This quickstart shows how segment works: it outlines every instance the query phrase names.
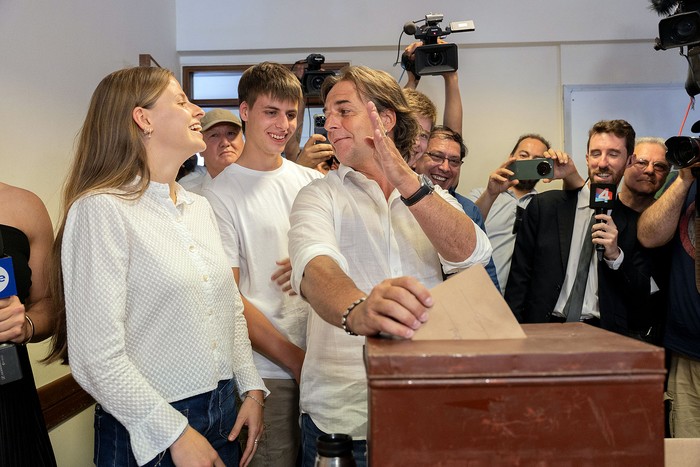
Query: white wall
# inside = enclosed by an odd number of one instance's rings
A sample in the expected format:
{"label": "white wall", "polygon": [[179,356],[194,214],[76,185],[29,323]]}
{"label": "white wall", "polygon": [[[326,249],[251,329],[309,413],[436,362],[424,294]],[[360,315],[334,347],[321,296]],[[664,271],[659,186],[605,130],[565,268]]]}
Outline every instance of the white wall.
{"label": "white wall", "polygon": [[[564,148],[563,86],[569,84],[678,83],[685,81],[686,63],[675,51],[658,52],[653,50],[653,38],[657,35],[659,17],[647,8],[648,3],[642,0],[598,0],[582,2],[554,0],[532,1],[499,0],[486,2],[445,1],[435,4],[433,11],[444,13],[443,29],[451,21],[474,19],[476,32],[451,34],[447,39],[459,44],[460,83],[465,114],[463,132],[470,154],[462,169],[459,191],[466,193],[471,188],[484,185],[490,172],[505,160],[519,134],[534,132],[544,134],[556,148]],[[322,4],[309,0],[295,1],[293,9],[273,0],[246,3],[221,0],[206,0],[195,3],[178,1],[178,48],[181,64],[242,64],[270,60],[291,63],[314,51],[324,54],[327,61],[347,61],[386,70],[399,79],[401,67],[391,67],[396,57],[398,37],[405,21],[422,18],[430,6],[423,1],[379,2],[364,0],[346,2],[332,1]],[[429,95],[441,110],[445,104],[441,77],[424,77],[418,89]],[[402,47],[413,39],[403,36]],[[573,149],[583,153],[586,147]]]}
{"label": "white wall", "polygon": [[177,63],[175,49],[175,6],[168,0],[101,2],[86,0],[73,0],[29,2],[20,0],[5,0],[0,3],[0,31],[1,57],[0,88],[3,94],[4,111],[0,113],[0,158],[2,165],[0,176],[6,182],[32,189],[47,203],[54,218],[58,204],[59,191],[77,132],[82,124],[90,97],[99,80],[110,72],[123,67],[138,65],[138,53],[150,53],[165,67],[175,68]]}
{"label": "white wall", "polygon": [[420,0],[354,0],[350,1],[332,0],[321,2],[314,0],[297,0],[291,3],[277,0],[260,0],[253,2],[222,0],[202,0],[195,2],[177,1],[178,28],[177,33],[177,47],[179,51],[226,50],[263,50],[296,48],[369,47],[394,45],[405,21],[420,19],[428,12],[441,13],[445,16],[444,28],[452,21],[471,19],[475,21],[477,32],[455,34],[449,40],[464,44],[498,44],[551,42],[633,40],[646,39],[656,32],[657,17],[646,8],[649,3],[642,0],[591,0],[583,1],[561,0],[493,0],[480,2],[460,0],[446,0],[431,2]]}
{"label": "white wall", "polygon": [[[175,69],[177,64],[175,48],[175,4],[170,0],[124,0],[117,2],[80,0],[42,1],[4,0],[0,3],[0,88],[2,95],[0,118],[0,181],[30,189],[39,195],[48,206],[54,222],[57,218],[60,190],[70,159],[74,139],[83,121],[90,96],[100,79],[110,72],[120,68],[137,65],[139,53],[151,53],[162,66]],[[92,422],[90,414],[84,414],[52,430],[51,436],[60,467],[92,465]],[[35,363],[35,378],[40,386],[66,373],[67,369],[59,365],[46,366]],[[31,344],[30,351],[35,360],[45,355],[46,344]]]}

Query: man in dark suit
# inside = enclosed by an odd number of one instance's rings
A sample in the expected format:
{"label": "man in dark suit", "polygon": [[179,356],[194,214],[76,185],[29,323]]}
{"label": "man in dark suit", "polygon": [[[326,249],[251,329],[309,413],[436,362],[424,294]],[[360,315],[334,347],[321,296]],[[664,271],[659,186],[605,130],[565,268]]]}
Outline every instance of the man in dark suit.
{"label": "man in dark suit", "polygon": [[[595,215],[595,223],[589,228],[590,220],[595,211],[589,207],[590,183],[601,183],[618,185],[633,155],[635,134],[630,124],[623,120],[600,121],[590,129],[586,158],[590,182],[578,190],[555,190],[541,193],[529,204],[517,238],[505,298],[518,320],[524,323],[583,321],[618,333],[639,336],[648,330],[648,317],[635,312],[640,299],[649,296],[651,291],[650,264],[647,253],[636,241],[636,225],[639,214],[617,200],[613,202],[612,210]],[[603,246],[602,262],[593,253],[579,264],[584,241]],[[577,304],[574,296],[583,296]],[[571,291],[581,288],[581,295]],[[592,239],[586,237],[590,230]]]}

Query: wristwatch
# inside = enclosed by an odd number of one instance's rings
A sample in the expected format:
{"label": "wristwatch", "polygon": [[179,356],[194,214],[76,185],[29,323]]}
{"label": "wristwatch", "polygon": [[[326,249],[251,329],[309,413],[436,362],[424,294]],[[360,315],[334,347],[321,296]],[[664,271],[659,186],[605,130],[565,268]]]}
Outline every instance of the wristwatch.
{"label": "wristwatch", "polygon": [[434,192],[434,185],[430,178],[423,174],[418,175],[418,179],[420,183],[420,188],[408,198],[400,197],[403,203],[407,206],[411,206],[417,203],[426,196]]}

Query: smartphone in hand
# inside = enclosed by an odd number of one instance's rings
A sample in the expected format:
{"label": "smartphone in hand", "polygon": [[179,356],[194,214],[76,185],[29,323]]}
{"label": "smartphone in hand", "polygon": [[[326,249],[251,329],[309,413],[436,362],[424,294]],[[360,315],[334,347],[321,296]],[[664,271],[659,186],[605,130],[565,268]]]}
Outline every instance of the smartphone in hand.
{"label": "smartphone in hand", "polygon": [[326,117],[322,114],[316,114],[313,116],[314,126],[314,134],[320,134],[327,138],[327,131],[324,126],[325,126]]}

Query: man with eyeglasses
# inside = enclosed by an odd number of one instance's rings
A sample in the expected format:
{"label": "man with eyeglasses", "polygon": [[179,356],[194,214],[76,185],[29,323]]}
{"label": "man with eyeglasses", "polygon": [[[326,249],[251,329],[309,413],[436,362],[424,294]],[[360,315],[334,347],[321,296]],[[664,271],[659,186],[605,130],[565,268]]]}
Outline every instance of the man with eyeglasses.
{"label": "man with eyeglasses", "polygon": [[635,148],[635,154],[625,172],[621,189],[618,196],[625,205],[640,213],[653,204],[655,200],[655,195],[662,187],[670,171],[670,166],[665,157],[667,149],[663,138],[645,137],[636,139]]}
{"label": "man with eyeglasses", "polygon": [[[587,184],[578,190],[551,190],[537,195],[529,203],[517,236],[505,296],[506,301],[518,320],[525,323],[582,322],[625,335],[642,338],[650,328],[649,316],[639,312],[637,305],[651,296],[651,263],[648,251],[638,245],[636,227],[639,214],[615,199],[611,211],[598,213],[589,206],[591,186]],[[590,183],[618,185],[634,151],[635,131],[625,120],[598,121],[590,130],[586,158]],[[603,250],[601,259],[592,251],[595,245],[601,245]]]}
{"label": "man with eyeglasses", "polygon": [[[460,134],[445,126],[435,126],[430,133],[426,149],[414,163],[414,169],[416,173],[425,175],[435,184],[448,191],[461,205],[464,211],[478,227],[485,231],[484,220],[477,206],[470,200],[456,192],[454,187],[459,179],[461,167],[468,152]],[[493,259],[490,259],[488,264],[485,268],[496,288],[501,290],[495,265]]]}
{"label": "man with eyeglasses", "polygon": [[[642,137],[635,140],[635,153],[625,171],[624,176],[618,196],[619,200],[628,207],[641,214],[656,201],[655,195],[664,184],[670,172],[670,165],[666,160],[667,147],[663,138],[653,137]],[[653,265],[652,274],[654,282],[653,293],[649,300],[641,300],[637,307],[640,313],[650,316],[653,321],[647,340],[657,345],[663,345],[663,330],[665,326],[669,288],[668,277],[672,252],[669,244],[649,250],[652,257]]]}

